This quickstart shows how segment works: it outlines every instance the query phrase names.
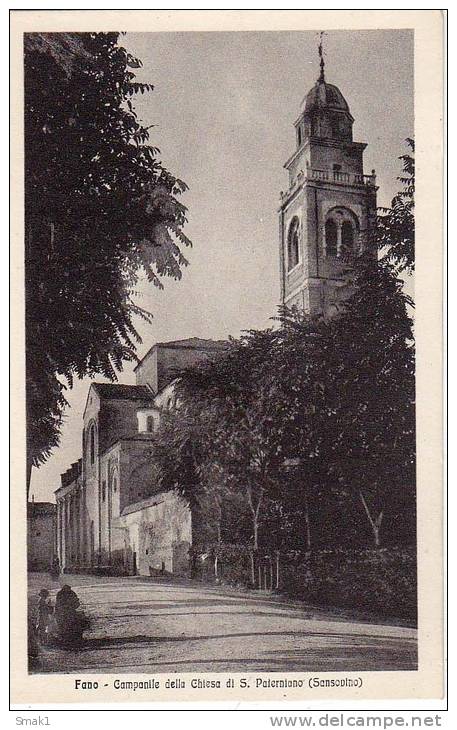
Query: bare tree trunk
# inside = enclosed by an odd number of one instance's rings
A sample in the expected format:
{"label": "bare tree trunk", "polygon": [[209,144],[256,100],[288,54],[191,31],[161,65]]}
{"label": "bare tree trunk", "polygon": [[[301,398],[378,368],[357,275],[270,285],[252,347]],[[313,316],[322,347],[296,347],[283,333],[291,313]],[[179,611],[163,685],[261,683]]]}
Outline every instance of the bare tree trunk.
{"label": "bare tree trunk", "polygon": [[257,517],[258,517],[256,510],[253,514],[253,529],[254,545],[254,549],[258,551],[258,521]]}
{"label": "bare tree trunk", "polygon": [[248,487],[248,502],[251,510],[253,522],[253,533],[254,551],[258,550],[258,537],[259,519],[260,509],[262,505],[264,491],[262,488],[260,491],[259,497],[256,504],[254,506],[252,491],[251,487]]}
{"label": "bare tree trunk", "polygon": [[222,512],[222,508],[220,495],[216,494],[214,497],[216,508],[217,518],[216,516],[217,524],[217,541],[219,545],[221,542],[221,530]]}
{"label": "bare tree trunk", "polygon": [[[221,525],[222,513],[221,502],[219,494],[215,493],[213,495],[214,505],[215,503],[216,521],[217,545],[219,546],[221,543]],[[217,583],[219,577],[218,572],[219,560],[217,550],[214,559],[214,576]]]}
{"label": "bare tree trunk", "polygon": [[311,537],[310,522],[309,511],[309,507],[307,494],[305,488],[305,497],[304,501],[305,513],[305,526],[306,548],[309,553],[312,548]]}
{"label": "bare tree trunk", "polygon": [[[255,587],[256,581],[255,564],[254,555],[258,550],[259,515],[263,500],[264,490],[260,488],[259,496],[255,505],[251,486],[247,486],[247,491],[248,503],[252,514],[253,532],[253,548],[251,552],[251,578],[253,586]],[[259,581],[259,588],[261,588],[261,569],[259,563],[259,573],[258,577]]]}
{"label": "bare tree trunk", "polygon": [[376,548],[380,547],[380,535],[381,525],[383,517],[383,511],[381,511],[376,518],[372,517],[367,503],[362,492],[358,491],[366,514],[370,525],[372,529],[374,540],[374,544]]}

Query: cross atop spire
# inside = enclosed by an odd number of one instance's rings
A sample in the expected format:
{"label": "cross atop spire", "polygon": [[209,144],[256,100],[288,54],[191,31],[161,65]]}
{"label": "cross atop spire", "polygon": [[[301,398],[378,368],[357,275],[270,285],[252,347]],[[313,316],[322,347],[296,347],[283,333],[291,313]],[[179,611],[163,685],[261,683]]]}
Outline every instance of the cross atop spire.
{"label": "cross atop spire", "polygon": [[325,64],[323,56],[323,39],[325,32],[321,31],[319,35],[320,39],[318,47],[318,51],[320,59],[320,71],[319,82],[325,82],[325,77],[324,72]]}

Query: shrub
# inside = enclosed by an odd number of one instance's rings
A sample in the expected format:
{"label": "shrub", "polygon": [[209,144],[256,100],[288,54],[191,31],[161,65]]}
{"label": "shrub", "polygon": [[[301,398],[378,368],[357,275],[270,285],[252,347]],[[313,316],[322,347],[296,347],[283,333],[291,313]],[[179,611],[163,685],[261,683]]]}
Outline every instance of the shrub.
{"label": "shrub", "polygon": [[[292,551],[280,554],[279,585],[281,594],[318,605],[362,610],[386,616],[406,619],[413,622],[417,621],[417,594],[416,553],[414,547],[390,547],[381,549],[326,549],[305,553],[301,551]],[[206,582],[216,582],[215,561],[217,555],[217,581],[228,585],[253,587],[251,577],[251,550],[245,545],[219,543],[197,550],[193,548],[193,577]],[[263,552],[255,555],[255,577],[257,582],[257,568],[259,564],[264,565]],[[270,555],[274,568],[273,585],[276,581],[275,555]]]}
{"label": "shrub", "polygon": [[335,549],[331,550],[323,550],[307,554],[295,553],[282,556],[282,564],[280,585],[282,592],[290,596],[318,604],[365,610],[384,615],[404,618],[415,621],[417,617],[417,590],[416,553],[414,548],[395,548],[352,550]]}
{"label": "shrub", "polygon": [[250,551],[246,546],[235,544],[221,543],[217,543],[202,549],[192,551],[192,576],[206,582],[216,582],[216,574],[215,565],[217,556],[217,580],[222,583],[235,586],[249,586],[251,582]]}

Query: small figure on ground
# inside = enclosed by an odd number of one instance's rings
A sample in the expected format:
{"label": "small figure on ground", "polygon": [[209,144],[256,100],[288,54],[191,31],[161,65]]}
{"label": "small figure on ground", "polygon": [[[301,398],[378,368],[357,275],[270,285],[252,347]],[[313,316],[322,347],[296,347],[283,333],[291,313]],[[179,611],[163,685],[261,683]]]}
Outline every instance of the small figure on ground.
{"label": "small figure on ground", "polygon": [[82,642],[83,634],[84,629],[88,627],[88,621],[82,611],[78,611],[80,604],[79,598],[69,585],[64,585],[58,593],[56,597],[55,616],[57,628],[57,640],[64,645],[69,646],[76,646]]}
{"label": "small figure on ground", "polygon": [[40,643],[45,644],[48,642],[49,634],[49,626],[50,618],[53,612],[53,608],[49,597],[50,595],[48,589],[41,589],[39,595],[38,613],[36,626],[37,636]]}

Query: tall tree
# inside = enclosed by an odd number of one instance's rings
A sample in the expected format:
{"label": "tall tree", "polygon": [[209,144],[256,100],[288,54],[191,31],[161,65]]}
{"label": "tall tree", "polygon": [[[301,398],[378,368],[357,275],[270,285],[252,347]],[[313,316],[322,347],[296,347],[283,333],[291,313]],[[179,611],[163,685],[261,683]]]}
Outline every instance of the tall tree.
{"label": "tall tree", "polygon": [[405,271],[411,274],[415,267],[415,230],[414,207],[415,177],[414,140],[409,138],[405,141],[411,151],[399,157],[403,164],[402,174],[397,178],[402,184],[402,188],[392,199],[390,208],[381,208],[378,216],[377,235],[377,242],[386,260],[394,265],[399,273]]}
{"label": "tall tree", "polygon": [[179,278],[186,261],[181,248],[191,244],[183,232],[187,211],[178,198],[187,186],[166,170],[160,160],[158,149],[149,143],[149,129],[138,120],[132,102],[133,94],[150,92],[153,86],[135,81],[135,72],[142,64],[120,45],[118,33],[24,34],[25,108],[25,247],[27,386],[27,454],[28,476],[32,467],[44,462],[58,442],[65,400],[65,387],[71,387],[74,377],[102,375],[114,380],[124,361],[133,361],[139,339],[134,318],[151,316],[135,303],[135,287],[143,271],[152,284],[162,288],[162,276]]}
{"label": "tall tree", "polygon": [[158,467],[158,482],[164,490],[172,489],[182,495],[195,513],[208,518],[202,539],[211,542],[220,540],[220,530],[224,485],[216,471],[216,463],[212,446],[214,437],[215,411],[211,404],[204,398],[187,398],[182,385],[178,385],[179,408],[162,415],[160,427],[156,435],[151,453],[151,459]]}
{"label": "tall tree", "polygon": [[252,527],[251,544],[255,551],[259,546],[259,528],[268,492],[274,478],[281,457],[274,428],[275,420],[270,404],[271,398],[268,373],[270,369],[268,354],[271,350],[272,330],[247,332],[239,341],[233,341],[228,351],[216,359],[202,363],[183,374],[183,384],[190,398],[204,396],[208,406],[204,414],[211,410],[211,457],[218,465],[221,479],[242,494],[250,514]]}
{"label": "tall tree", "polygon": [[397,278],[394,268],[385,261],[379,263],[366,253],[356,261],[352,275],[352,296],[344,302],[343,312],[328,324],[322,361],[325,370],[321,374],[323,386],[322,399],[319,410],[323,417],[322,425],[318,429],[322,435],[322,455],[343,489],[360,503],[360,513],[367,519],[375,546],[381,543],[381,528],[389,511],[394,513],[406,490],[409,494],[411,508],[414,502],[415,468],[415,364],[412,321],[408,313],[413,303],[403,291],[403,282]]}

